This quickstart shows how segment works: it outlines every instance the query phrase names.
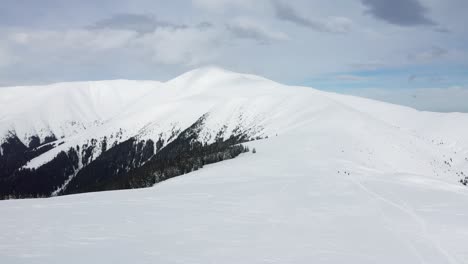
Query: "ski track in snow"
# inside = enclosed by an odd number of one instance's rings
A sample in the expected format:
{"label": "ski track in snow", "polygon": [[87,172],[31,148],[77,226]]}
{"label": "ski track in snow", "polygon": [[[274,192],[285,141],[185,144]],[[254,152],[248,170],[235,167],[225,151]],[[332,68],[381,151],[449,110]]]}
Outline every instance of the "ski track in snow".
{"label": "ski track in snow", "polygon": [[[454,261],[450,255],[446,251],[446,250],[441,247],[437,241],[434,241],[428,232],[427,229],[425,220],[424,220],[413,211],[407,204],[402,201],[398,203],[387,198],[373,191],[368,188],[360,181],[355,179],[354,176],[351,176],[352,181],[363,190],[373,197],[384,202],[385,203],[396,208],[400,210],[406,214],[415,221],[420,228],[421,232],[425,239],[431,243],[437,250],[443,254],[450,263],[459,263]],[[411,246],[415,251],[420,258],[420,263],[426,263],[421,256],[421,255],[411,244]]]}

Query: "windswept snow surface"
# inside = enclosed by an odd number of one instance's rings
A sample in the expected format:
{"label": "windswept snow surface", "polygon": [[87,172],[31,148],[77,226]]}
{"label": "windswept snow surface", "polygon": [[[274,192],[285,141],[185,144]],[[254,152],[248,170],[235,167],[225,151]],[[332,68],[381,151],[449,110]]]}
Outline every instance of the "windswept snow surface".
{"label": "windswept snow surface", "polygon": [[[308,88],[283,86],[255,76],[234,74],[215,69],[203,69],[185,74],[161,85],[168,88],[166,100],[153,98],[150,93],[161,95],[161,91],[151,91],[113,119],[135,124],[145,123],[151,116],[160,114],[161,122],[185,122],[192,117],[185,114],[210,110],[214,114],[207,121],[207,129],[212,129],[242,114],[245,124],[260,124],[269,138],[248,143],[257,153],[245,153],[234,159],[207,166],[202,169],[158,184],[151,188],[135,190],[92,193],[44,199],[0,201],[0,263],[308,263],[468,263],[468,189],[459,183],[458,172],[468,173],[468,115],[431,113],[354,97],[321,92]],[[152,99],[162,103],[147,109],[145,102]],[[173,114],[170,118],[160,112],[162,108]],[[143,110],[139,119],[130,117]],[[145,128],[160,125],[156,120]]]}

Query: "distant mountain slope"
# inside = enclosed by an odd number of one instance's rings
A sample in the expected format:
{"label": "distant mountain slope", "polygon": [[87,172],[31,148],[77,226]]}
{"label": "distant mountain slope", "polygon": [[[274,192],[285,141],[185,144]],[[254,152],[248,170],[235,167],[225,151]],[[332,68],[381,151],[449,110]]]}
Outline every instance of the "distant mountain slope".
{"label": "distant mountain slope", "polygon": [[234,147],[240,143],[280,135],[303,138],[312,136],[315,131],[325,132],[332,137],[349,137],[349,144],[370,154],[369,160],[359,160],[362,164],[377,170],[398,168],[466,184],[468,164],[468,141],[465,135],[468,130],[468,114],[443,114],[420,112],[412,109],[354,97],[327,93],[304,87],[288,87],[257,76],[236,73],[210,67],[191,71],[165,83],[146,81],[113,81],[66,83],[40,87],[14,87],[1,89],[0,150],[0,197],[32,197],[149,186],[159,181],[189,172],[206,164],[236,156],[243,151]]}
{"label": "distant mountain slope", "polygon": [[38,136],[42,141],[46,136],[53,135],[58,138],[72,136],[84,130],[102,123],[115,115],[160,84],[160,82],[115,80],[115,81],[78,82],[70,83],[60,83],[44,86],[9,87],[0,89],[0,136],[3,138],[13,132],[23,143],[28,144],[33,136]]}

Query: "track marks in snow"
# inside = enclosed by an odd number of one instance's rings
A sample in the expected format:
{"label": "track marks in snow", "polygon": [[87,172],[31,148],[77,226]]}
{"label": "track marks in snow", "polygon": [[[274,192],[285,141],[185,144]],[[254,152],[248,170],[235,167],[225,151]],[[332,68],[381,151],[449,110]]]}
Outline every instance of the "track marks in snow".
{"label": "track marks in snow", "polygon": [[[395,201],[390,199],[379,193],[372,190],[365,185],[362,180],[358,179],[359,175],[353,175],[349,175],[348,179],[365,192],[375,199],[381,201],[386,204],[399,210],[408,216],[417,226],[420,230],[420,232],[426,242],[430,242],[433,248],[437,250],[444,258],[448,263],[453,264],[458,264],[459,262],[454,259],[431,235],[428,231],[427,225],[424,219],[417,214],[409,205],[402,200]],[[424,253],[419,252],[415,246],[410,242],[404,241],[418,257],[421,263],[427,263],[424,257]],[[390,225],[392,225],[392,220],[386,216],[384,211],[382,211],[382,215],[386,218],[386,222]]]}

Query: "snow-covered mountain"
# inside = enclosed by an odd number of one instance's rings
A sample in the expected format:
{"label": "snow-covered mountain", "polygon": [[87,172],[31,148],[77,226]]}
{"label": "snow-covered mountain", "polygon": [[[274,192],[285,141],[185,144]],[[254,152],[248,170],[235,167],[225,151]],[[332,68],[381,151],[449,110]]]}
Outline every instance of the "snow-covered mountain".
{"label": "snow-covered mountain", "polygon": [[[413,109],[355,97],[323,92],[311,88],[285,86],[257,76],[235,73],[216,68],[203,68],[186,73],[168,82],[114,81],[57,84],[39,87],[0,88],[0,133],[1,137],[0,168],[0,189],[3,195],[20,197],[56,195],[91,191],[143,187],[186,173],[190,173],[142,190],[92,193],[45,199],[0,201],[0,220],[0,263],[130,263],[464,263],[468,257],[468,191],[466,187],[468,170],[468,114],[458,113],[443,114],[417,111]],[[239,156],[235,159],[201,167],[206,164]],[[247,153],[238,143],[257,151]]]}
{"label": "snow-covered mountain", "polygon": [[[129,174],[152,159],[166,159],[167,152],[202,151],[202,165],[207,162],[204,156],[215,154],[206,152],[221,152],[223,142],[230,145],[279,133],[295,124],[295,120],[301,120],[303,115],[301,108],[310,103],[300,97],[302,92],[292,93],[275,83],[256,76],[236,74],[215,68],[205,68],[192,71],[166,83],[119,81],[58,84],[44,87],[17,87],[2,89],[5,100],[1,110],[4,114],[0,124],[2,181],[1,194],[18,197],[45,196],[58,194],[148,186],[157,181],[187,172],[191,168],[178,168],[168,175],[167,168],[160,168],[163,178],[152,169],[145,169],[144,174],[157,179],[138,179],[138,183],[130,183]],[[201,166],[190,161],[188,167]],[[194,142],[202,145],[197,151]],[[165,153],[156,154],[164,149]],[[111,164],[111,160],[120,160]],[[166,148],[174,141],[170,148]]]}
{"label": "snow-covered mountain", "polygon": [[[407,108],[359,98],[322,92],[306,87],[288,87],[257,76],[236,73],[210,67],[191,71],[165,83],[150,81],[112,81],[65,83],[39,87],[14,87],[1,89],[0,120],[0,189],[2,196],[30,197],[150,186],[156,182],[191,171],[207,163],[205,157],[221,152],[238,143],[285,134],[301,138],[309,137],[318,131],[324,131],[337,140],[348,140],[341,148],[350,145],[369,156],[360,160],[361,165],[377,169],[394,169],[424,173],[452,181],[466,183],[465,173],[468,141],[465,136],[468,116],[464,114],[441,114],[420,112]],[[201,159],[196,161],[188,157],[180,163],[179,156],[189,152]],[[160,169],[161,160],[166,160],[169,155],[173,160]]]}

